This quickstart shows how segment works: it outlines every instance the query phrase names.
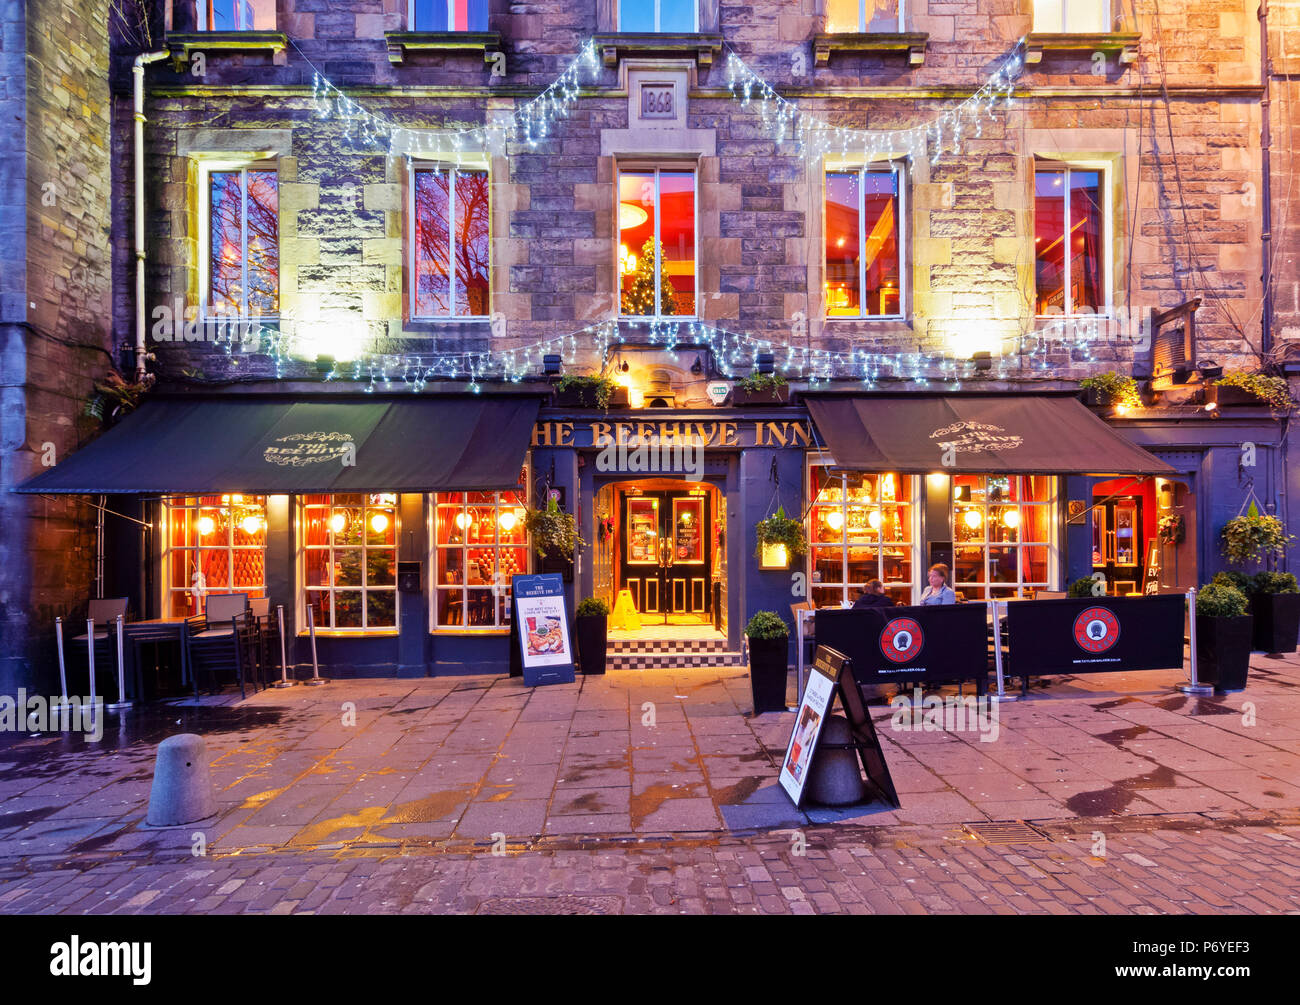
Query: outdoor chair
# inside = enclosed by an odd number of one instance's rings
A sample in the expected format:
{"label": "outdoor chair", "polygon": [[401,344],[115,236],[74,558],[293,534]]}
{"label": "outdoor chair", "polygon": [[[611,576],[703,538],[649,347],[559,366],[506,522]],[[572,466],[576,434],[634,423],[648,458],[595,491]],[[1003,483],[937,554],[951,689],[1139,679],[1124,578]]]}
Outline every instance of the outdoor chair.
{"label": "outdoor chair", "polygon": [[270,598],[252,598],[249,602],[250,615],[255,627],[256,639],[256,656],[259,682],[263,687],[271,679],[273,668],[278,668],[280,657],[279,641],[280,637],[278,620],[271,608]]}
{"label": "outdoor chair", "polygon": [[[126,617],[128,598],[100,598],[89,600],[87,618],[94,621],[94,638],[97,645],[110,639],[118,616]],[[72,643],[85,643],[87,639],[87,631],[72,637]]]}
{"label": "outdoor chair", "polygon": [[239,685],[242,697],[246,697],[246,683],[260,679],[256,658],[258,646],[257,624],[248,608],[247,594],[208,595],[205,613],[186,619],[184,634],[186,657],[193,681],[194,693],[198,694],[200,673],[208,676],[213,693],[217,690],[222,676],[232,676]]}

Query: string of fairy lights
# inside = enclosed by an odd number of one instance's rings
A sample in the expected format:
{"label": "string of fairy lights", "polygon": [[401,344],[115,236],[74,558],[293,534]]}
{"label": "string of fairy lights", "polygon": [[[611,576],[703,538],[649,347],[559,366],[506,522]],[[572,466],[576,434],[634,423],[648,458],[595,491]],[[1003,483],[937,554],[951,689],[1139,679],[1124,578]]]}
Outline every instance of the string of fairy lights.
{"label": "string of fairy lights", "polygon": [[[716,373],[730,379],[757,368],[760,354],[772,353],[774,369],[787,377],[817,383],[834,379],[857,379],[869,387],[884,380],[957,386],[977,373],[990,378],[1050,369],[1062,350],[1087,363],[1110,322],[1101,316],[1056,319],[1027,333],[1003,336],[1003,351],[982,362],[940,350],[884,351],[863,345],[842,351],[801,344],[792,338],[739,333],[695,320],[659,319],[602,320],[566,334],[542,338],[524,345],[473,351],[414,353],[359,351],[347,361],[329,361],[325,379],[363,381],[368,391],[404,386],[418,392],[434,380],[466,380],[473,391],[481,391],[484,380],[518,382],[543,371],[548,356],[559,356],[564,366],[573,366],[598,355],[603,373],[622,346],[707,349]],[[977,91],[925,124],[899,129],[859,129],[835,125],[807,112],[781,94],[730,50],[725,73],[730,94],[746,108],[756,108],[770,139],[804,157],[929,158],[932,162],[948,153],[961,153],[963,139],[981,137],[986,124],[1012,103],[1015,83],[1025,66],[1025,40],[1021,38]],[[317,116],[342,121],[344,139],[360,148],[414,156],[459,159],[511,141],[533,149],[553,135],[558,123],[573,111],[584,85],[598,80],[602,68],[594,40],[590,40],[546,89],[498,121],[454,129],[414,129],[364,107],[316,70],[312,98]],[[245,336],[274,362],[277,376],[315,356],[318,339],[281,328],[258,326]],[[248,344],[227,339],[223,346],[235,365]]]}

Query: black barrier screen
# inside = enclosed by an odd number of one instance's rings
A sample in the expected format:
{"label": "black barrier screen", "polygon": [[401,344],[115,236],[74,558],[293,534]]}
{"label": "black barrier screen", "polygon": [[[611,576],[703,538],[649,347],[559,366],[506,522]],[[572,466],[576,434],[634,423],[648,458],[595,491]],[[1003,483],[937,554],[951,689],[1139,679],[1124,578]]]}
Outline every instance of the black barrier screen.
{"label": "black barrier screen", "polygon": [[1184,599],[1181,595],[1016,601],[1007,604],[1007,642],[1010,654],[1009,674],[1025,676],[1179,668],[1183,667]]}
{"label": "black barrier screen", "polygon": [[860,610],[820,609],[815,614],[815,635],[818,646],[829,646],[849,658],[854,676],[861,685],[900,681],[982,679],[988,673],[988,635],[985,606],[981,604],[960,604],[956,605],[880,608]]}

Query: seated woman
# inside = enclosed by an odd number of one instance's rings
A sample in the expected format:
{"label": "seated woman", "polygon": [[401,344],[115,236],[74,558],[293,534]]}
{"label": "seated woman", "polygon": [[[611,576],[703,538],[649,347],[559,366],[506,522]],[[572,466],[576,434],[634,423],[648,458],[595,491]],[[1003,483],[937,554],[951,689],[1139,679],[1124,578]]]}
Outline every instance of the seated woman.
{"label": "seated woman", "polygon": [[928,572],[928,580],[929,584],[923,592],[920,601],[921,605],[947,605],[956,603],[956,595],[953,589],[948,585],[949,569],[947,565],[940,563],[931,566]]}
{"label": "seated woman", "polygon": [[885,592],[883,583],[878,579],[873,579],[867,582],[863,593],[859,595],[852,605],[852,609],[858,610],[882,607],[894,607],[895,603]]}

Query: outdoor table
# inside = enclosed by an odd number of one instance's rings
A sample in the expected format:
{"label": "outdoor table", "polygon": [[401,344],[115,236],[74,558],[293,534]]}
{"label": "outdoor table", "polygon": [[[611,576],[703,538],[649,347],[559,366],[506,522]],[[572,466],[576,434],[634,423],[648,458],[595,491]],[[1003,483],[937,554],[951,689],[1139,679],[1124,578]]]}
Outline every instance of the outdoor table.
{"label": "outdoor table", "polygon": [[180,682],[183,686],[190,681],[185,656],[184,636],[185,620],[177,618],[159,618],[129,622],[124,625],[125,638],[130,645],[133,682],[137,697],[143,699],[143,669],[141,661],[141,647],[146,644],[173,643],[177,645],[180,657]]}

